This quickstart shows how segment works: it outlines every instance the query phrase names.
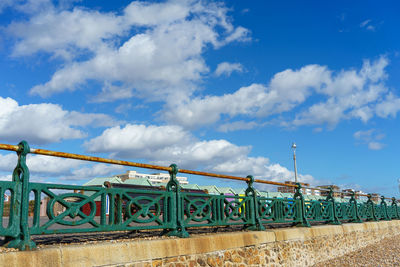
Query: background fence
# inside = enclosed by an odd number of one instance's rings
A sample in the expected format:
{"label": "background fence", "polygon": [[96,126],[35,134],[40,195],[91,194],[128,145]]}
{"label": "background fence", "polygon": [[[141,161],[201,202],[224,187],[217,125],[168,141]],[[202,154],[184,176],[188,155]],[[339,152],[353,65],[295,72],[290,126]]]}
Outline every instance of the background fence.
{"label": "background fence", "polygon": [[[289,223],[293,225],[309,227],[313,222],[339,224],[346,222],[356,222],[400,219],[400,210],[394,197],[389,201],[382,196],[379,204],[374,203],[368,194],[368,202],[357,202],[354,193],[350,193],[350,200],[346,203],[337,203],[333,197],[334,192],[331,188],[327,197],[316,200],[304,200],[300,183],[295,185],[255,179],[250,175],[245,178],[187,170],[179,170],[175,164],[167,167],[50,151],[30,148],[27,142],[23,141],[17,146],[0,144],[0,149],[16,151],[18,155],[18,161],[12,176],[12,181],[0,181],[0,235],[6,238],[5,246],[26,250],[36,248],[31,235],[66,233],[124,231],[151,229],[161,229],[165,235],[184,237],[189,237],[187,229],[194,227],[210,227],[240,225],[249,230],[263,230],[267,224]],[[149,190],[126,188],[116,188],[110,183],[103,187],[62,185],[63,184],[33,183],[29,182],[29,170],[26,164],[26,156],[29,153],[77,159],[168,171],[170,178],[165,190]],[[183,191],[176,177],[177,172],[245,181],[247,185],[244,195],[213,195],[202,192],[193,192]],[[253,186],[254,182],[295,187],[294,198],[270,198],[257,195]],[[9,202],[5,203],[4,196],[6,192],[11,196]],[[46,206],[41,205],[43,198],[47,199]],[[62,208],[56,210],[57,205]]]}

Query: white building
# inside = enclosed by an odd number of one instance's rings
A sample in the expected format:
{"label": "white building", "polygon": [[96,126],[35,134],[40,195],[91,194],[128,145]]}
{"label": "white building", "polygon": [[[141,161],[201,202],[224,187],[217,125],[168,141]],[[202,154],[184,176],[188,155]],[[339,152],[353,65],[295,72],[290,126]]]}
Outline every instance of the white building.
{"label": "white building", "polygon": [[10,196],[6,194],[4,194],[4,202],[8,202],[10,200]]}
{"label": "white building", "polygon": [[[115,175],[118,177],[123,181],[124,181],[128,179],[132,179],[145,178],[149,180],[152,184],[160,184],[162,183],[167,184],[170,179],[170,178],[169,174],[165,173],[159,173],[147,174],[139,173],[136,171],[128,171],[124,174],[119,175]],[[178,176],[176,177],[180,184],[188,184],[187,177],[182,177]]]}

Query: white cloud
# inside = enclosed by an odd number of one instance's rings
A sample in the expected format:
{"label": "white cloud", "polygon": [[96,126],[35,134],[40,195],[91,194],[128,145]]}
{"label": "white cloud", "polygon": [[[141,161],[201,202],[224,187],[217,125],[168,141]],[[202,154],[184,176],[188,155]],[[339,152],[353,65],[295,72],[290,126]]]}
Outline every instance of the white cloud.
{"label": "white cloud", "polygon": [[369,149],[372,150],[380,150],[384,148],[385,144],[381,143],[383,142],[377,142],[381,140],[386,136],[378,131],[379,130],[374,129],[370,129],[370,130],[363,131],[359,131],[355,132],[353,136],[356,140],[362,144],[367,144]]}
{"label": "white cloud", "polygon": [[[192,128],[215,123],[222,118],[232,119],[237,116],[245,116],[249,118],[266,118],[299,108],[294,119],[283,117],[274,120],[283,126],[326,125],[330,128],[334,128],[341,120],[358,119],[366,123],[375,116],[386,117],[390,116],[395,117],[400,108],[398,104],[400,100],[384,85],[388,75],[384,72],[389,60],[385,57],[381,57],[375,61],[365,60],[359,70],[352,69],[333,72],[324,66],[316,65],[308,65],[296,70],[289,69],[275,74],[268,85],[254,84],[241,88],[237,91],[219,96],[207,95],[203,97],[187,98],[172,104],[168,102],[162,114],[163,119],[175,124],[181,125],[188,128]],[[313,96],[312,102],[306,102]],[[231,125],[235,128],[235,122]],[[226,126],[230,125],[229,121]]]}
{"label": "white cloud", "polygon": [[45,103],[39,104],[19,105],[13,98],[4,98],[0,97],[0,139],[10,142],[17,142],[24,139],[31,143],[40,144],[58,142],[64,139],[77,139],[85,137],[87,133],[76,127],[81,126],[110,126],[116,122],[109,116],[104,114],[83,113],[72,111],[65,111],[60,105]]}
{"label": "white cloud", "polygon": [[235,131],[240,130],[249,130],[259,126],[261,126],[261,125],[253,121],[248,122],[244,121],[234,121],[236,122],[222,124],[219,126],[218,127],[218,131],[225,132]]}
{"label": "white cloud", "polygon": [[390,93],[386,96],[385,100],[377,104],[376,109],[377,115],[380,117],[386,118],[390,116],[395,118],[397,114],[400,110],[400,98],[399,98],[395,96],[391,93]]}
{"label": "white cloud", "polygon": [[269,86],[258,84],[253,84],[249,86],[241,88],[233,93],[220,96],[206,96],[202,98],[196,98],[179,103],[171,106],[163,113],[163,117],[167,120],[186,127],[193,127],[210,124],[217,122],[223,114],[232,117],[239,115],[244,115],[252,117],[266,117],[288,111],[305,101],[312,92],[311,88],[319,88],[330,79],[330,72],[326,67],[315,65],[309,65],[295,71],[289,69],[276,74],[271,80]]}
{"label": "white cloud", "polygon": [[13,2],[17,0],[3,0],[1,1],[0,2],[0,12],[1,14],[3,10],[11,6],[12,6]]}
{"label": "white cloud", "polygon": [[[208,46],[218,48],[230,42],[248,40],[248,30],[241,27],[234,27],[227,15],[228,9],[217,2],[183,1],[168,1],[164,3],[147,3],[136,1],[131,2],[120,14],[99,12],[75,7],[72,11],[55,8],[33,15],[28,22],[14,22],[8,26],[8,32],[18,38],[13,52],[14,56],[30,55],[41,51],[65,59],[65,64],[53,74],[52,78],[46,83],[37,85],[31,89],[31,93],[46,96],[65,91],[72,91],[82,87],[89,80],[95,80],[104,84],[102,92],[95,101],[112,101],[124,97],[136,96],[159,100],[167,96],[190,95],[195,87],[194,83],[209,71],[202,54]],[[74,60],[79,55],[85,55],[87,60]]]}
{"label": "white cloud", "polygon": [[218,65],[215,71],[215,75],[217,76],[226,75],[224,76],[229,76],[235,71],[239,72],[243,72],[243,66],[239,63],[235,63],[223,62],[219,64]]}
{"label": "white cloud", "polygon": [[[173,163],[178,164],[178,167],[192,169],[202,169],[210,171],[227,173],[240,176],[255,175],[257,178],[278,181],[284,181],[293,176],[293,173],[286,168],[278,164],[271,164],[268,158],[262,157],[250,157],[251,146],[238,146],[222,139],[218,140],[198,140],[188,132],[177,126],[155,126],[133,125],[129,124],[124,127],[114,127],[106,130],[99,136],[88,141],[85,145],[88,151],[93,152],[111,153],[112,157],[135,159],[144,159],[156,164],[167,166]],[[300,179],[307,181],[314,180],[310,175],[303,175]]]}
{"label": "white cloud", "polygon": [[375,26],[371,24],[372,20],[370,19],[368,19],[360,23],[360,28],[363,28],[370,31],[374,31],[376,30],[376,26]]}
{"label": "white cloud", "polygon": [[12,175],[10,174],[4,175],[6,174],[1,174],[0,177],[0,181],[12,181]]}
{"label": "white cloud", "polygon": [[311,106],[306,110],[299,113],[293,121],[293,126],[326,124],[331,128],[335,127],[341,120],[350,119],[359,119],[366,122],[377,113],[376,105],[383,102],[382,98],[388,93],[388,89],[384,86],[384,81],[387,77],[384,69],[388,64],[388,60],[384,57],[382,57],[371,64],[368,60],[364,61],[362,68],[358,71],[352,70],[340,72],[337,76],[331,76],[323,86],[317,89],[317,92],[327,97],[327,100],[319,102]]}
{"label": "white cloud", "polygon": [[[96,177],[102,177],[108,175],[114,175],[117,173],[122,173],[127,167],[121,165],[117,165],[98,163],[89,163],[85,161],[70,159],[39,155],[28,154],[27,160],[26,162],[31,175],[31,181],[49,182],[69,180],[72,181],[87,181]],[[11,179],[11,174],[17,163],[18,159],[16,153],[10,153],[4,155],[0,154],[0,171],[3,172],[10,173],[6,177]]]}
{"label": "white cloud", "polygon": [[371,22],[371,19],[368,19],[360,23],[360,27],[362,28],[367,26],[367,24]]}
{"label": "white cloud", "polygon": [[381,150],[385,145],[383,143],[375,142],[372,142],[368,143],[368,148],[371,150]]}
{"label": "white cloud", "polygon": [[60,175],[59,179],[65,181],[65,180],[72,181],[88,181],[94,178],[98,177],[102,177],[114,175],[123,173],[124,171],[127,167],[125,167],[121,165],[117,165],[98,163],[100,164],[93,164],[72,170],[72,173],[69,175]]}
{"label": "white cloud", "polygon": [[[38,155],[31,155],[29,154],[27,158],[27,165],[31,173],[42,174],[44,173],[49,174],[58,174],[69,173],[70,169],[78,167],[84,163],[81,161],[69,159],[65,159],[54,157]],[[18,159],[16,154],[12,153],[12,154],[0,155],[0,171],[7,171],[12,172],[14,168],[17,164]]]}
{"label": "white cloud", "polygon": [[72,11],[60,11],[53,9],[47,10],[32,17],[29,22],[13,22],[8,27],[8,32],[19,40],[14,48],[13,55],[18,56],[29,55],[40,51],[52,53],[57,56],[61,56],[66,58],[71,59],[80,54],[78,50],[83,49],[92,51],[92,52],[102,48],[103,44],[103,40],[106,40],[115,35],[120,35],[127,28],[121,27],[121,21],[113,14],[103,14],[96,11],[87,11],[76,8]]}

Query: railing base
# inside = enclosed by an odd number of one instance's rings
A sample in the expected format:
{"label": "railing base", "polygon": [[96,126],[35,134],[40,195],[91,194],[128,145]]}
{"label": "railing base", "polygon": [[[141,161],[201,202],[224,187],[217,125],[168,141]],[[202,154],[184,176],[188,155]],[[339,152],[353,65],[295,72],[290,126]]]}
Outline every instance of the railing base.
{"label": "railing base", "polygon": [[187,238],[189,237],[189,233],[185,230],[173,230],[168,232],[167,231],[166,236],[174,236],[182,238]]}
{"label": "railing base", "polygon": [[21,251],[32,250],[36,249],[36,243],[31,240],[22,240],[19,238],[15,239],[14,239],[7,243],[6,246],[8,248],[15,248],[21,250]]}

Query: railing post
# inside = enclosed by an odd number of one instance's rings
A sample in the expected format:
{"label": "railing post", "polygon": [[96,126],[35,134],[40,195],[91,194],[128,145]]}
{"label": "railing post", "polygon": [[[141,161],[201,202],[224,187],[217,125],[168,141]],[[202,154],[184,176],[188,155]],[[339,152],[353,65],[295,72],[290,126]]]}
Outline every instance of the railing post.
{"label": "railing post", "polygon": [[172,226],[170,230],[167,234],[168,236],[189,237],[189,235],[185,228],[184,223],[184,213],[183,200],[181,194],[181,187],[178,180],[177,180],[176,176],[179,170],[176,164],[170,164],[171,169],[169,172],[170,176],[170,180],[167,184],[166,188],[168,192],[173,192],[172,197],[169,202],[168,212],[168,216],[171,220]]}
{"label": "railing post", "polygon": [[298,209],[298,216],[300,216],[300,222],[296,224],[299,226],[307,227],[311,227],[306,217],[306,212],[305,201],[303,196],[301,192],[302,187],[300,183],[296,183],[297,186],[295,190],[294,199],[296,200],[300,200],[300,206]]}
{"label": "railing post", "polygon": [[15,195],[16,200],[15,203],[15,208],[10,212],[13,212],[13,219],[18,220],[19,224],[19,230],[16,236],[7,240],[11,240],[6,244],[7,247],[12,248],[17,248],[20,250],[31,250],[36,248],[36,244],[31,240],[29,229],[28,220],[29,198],[29,170],[26,164],[26,156],[30,151],[30,147],[26,141],[22,141],[18,144],[19,148],[17,152],[18,158],[18,162],[13,172],[13,182],[17,183]]}
{"label": "railing post", "polygon": [[361,223],[363,222],[360,216],[359,215],[358,209],[357,202],[355,198],[355,193],[353,192],[351,192],[351,197],[349,203],[353,205],[354,209],[355,217],[354,219],[351,219],[351,221],[357,223]]}
{"label": "railing post", "polygon": [[331,202],[332,210],[332,215],[330,219],[329,218],[329,223],[332,224],[337,225],[341,225],[341,223],[338,218],[337,216],[336,205],[333,195],[333,190],[331,186],[327,196],[326,201],[330,201]]}
{"label": "railing post", "polygon": [[392,197],[392,209],[394,209],[394,213],[396,214],[394,214],[396,219],[400,219],[399,209],[398,208],[397,201],[395,197]]}
{"label": "railing post", "polygon": [[259,210],[259,205],[256,192],[253,186],[254,181],[254,177],[252,175],[248,175],[246,178],[250,179],[247,182],[248,186],[245,192],[246,197],[251,197],[251,198],[246,204],[245,210],[247,219],[251,222],[249,226],[246,227],[247,230],[265,230],[265,228],[262,223],[261,220]]}
{"label": "railing post", "polygon": [[370,194],[368,194],[368,199],[366,204],[370,206],[371,210],[371,212],[372,218],[368,218],[367,221],[378,221],[378,219],[375,212],[375,204],[372,200],[372,195]]}
{"label": "railing post", "polygon": [[387,202],[386,204],[385,197],[383,196],[381,196],[381,209],[383,210],[383,214],[384,220],[391,220],[388,215],[387,206]]}

